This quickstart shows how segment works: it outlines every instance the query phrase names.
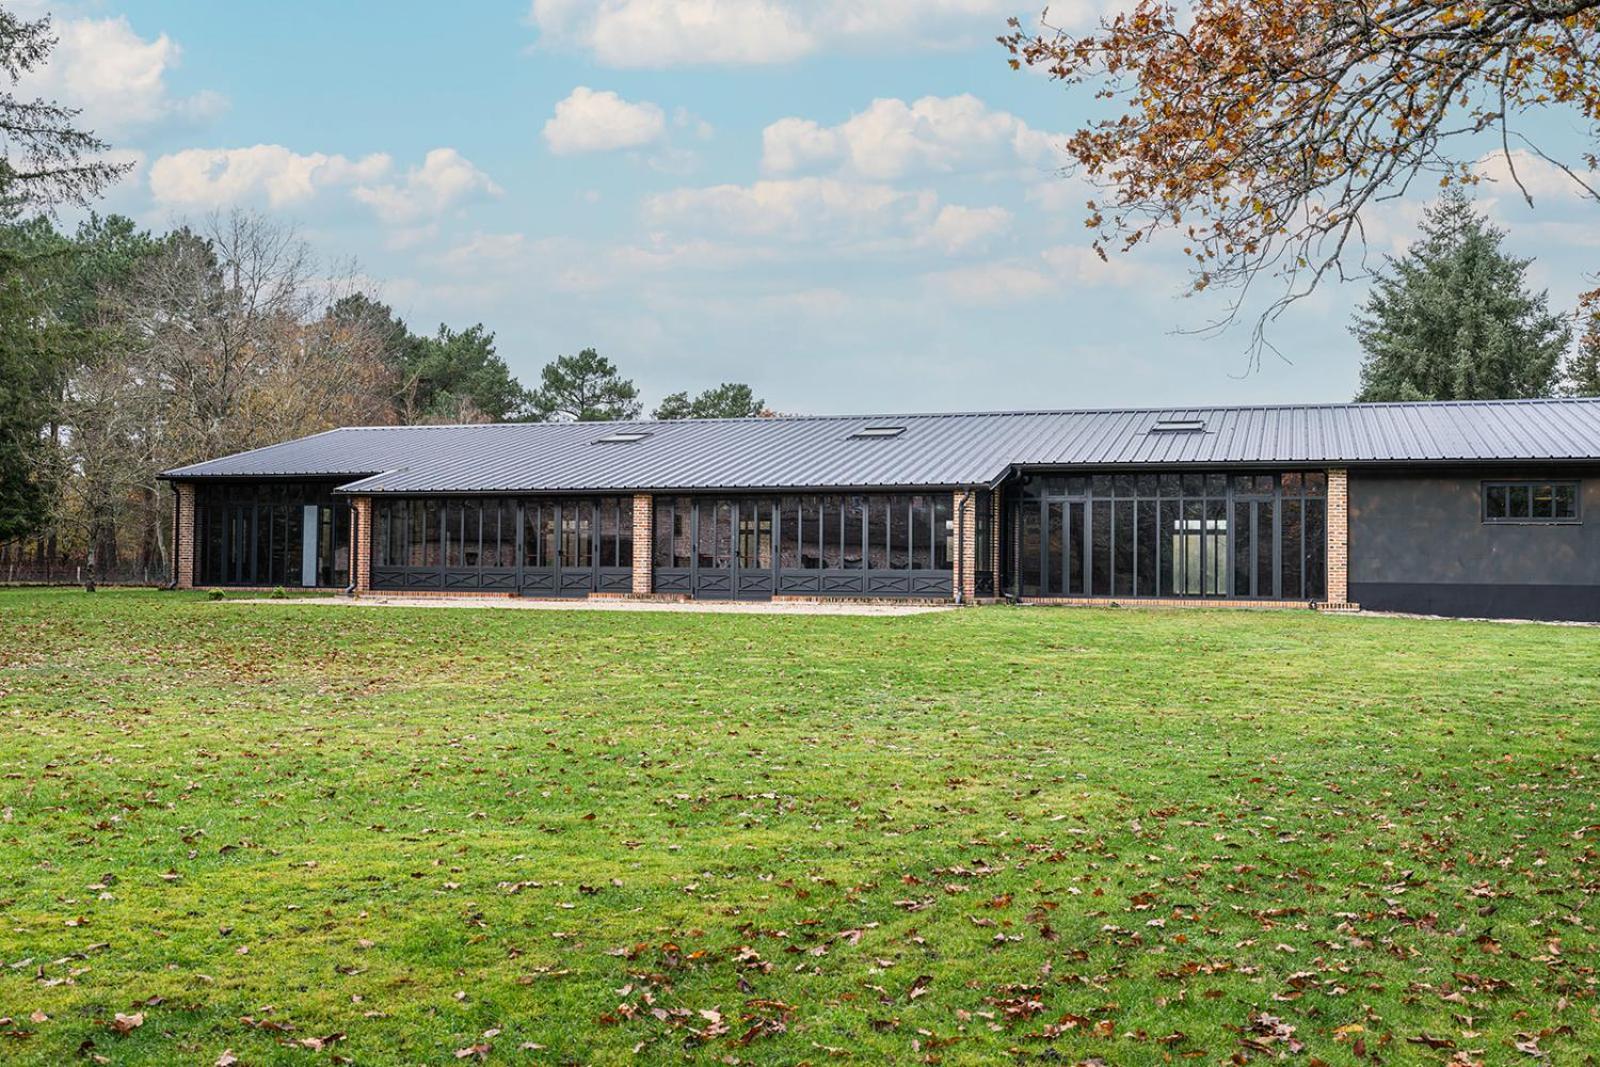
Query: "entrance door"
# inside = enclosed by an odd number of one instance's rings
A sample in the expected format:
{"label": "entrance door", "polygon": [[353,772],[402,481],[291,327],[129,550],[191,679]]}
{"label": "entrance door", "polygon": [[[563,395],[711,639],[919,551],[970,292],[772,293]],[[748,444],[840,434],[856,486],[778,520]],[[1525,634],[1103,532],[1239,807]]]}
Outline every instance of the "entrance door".
{"label": "entrance door", "polygon": [[695,563],[694,596],[705,599],[733,599],[736,594],[736,570],[733,549],[733,534],[738,504],[729,499],[707,499],[698,501],[695,537]]}

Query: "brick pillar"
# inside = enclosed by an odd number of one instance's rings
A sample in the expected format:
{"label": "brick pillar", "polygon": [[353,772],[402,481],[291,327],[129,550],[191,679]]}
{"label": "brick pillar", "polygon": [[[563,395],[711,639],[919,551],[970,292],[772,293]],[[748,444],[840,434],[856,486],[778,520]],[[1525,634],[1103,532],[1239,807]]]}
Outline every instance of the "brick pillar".
{"label": "brick pillar", "polygon": [[1329,469],[1327,473],[1327,605],[1335,610],[1349,607],[1348,582],[1349,552],[1348,473],[1346,469]]}
{"label": "brick pillar", "polygon": [[358,496],[351,500],[351,527],[350,540],[351,580],[356,596],[371,590],[371,552],[373,544],[372,527],[372,498],[367,496]]}
{"label": "brick pillar", "polygon": [[953,495],[952,514],[954,518],[958,540],[954,550],[956,568],[955,587],[962,603],[971,603],[976,595],[976,521],[977,511],[975,494],[969,490],[958,490]]}
{"label": "brick pillar", "polygon": [[653,592],[653,497],[649,494],[640,493],[633,496],[633,551],[631,592],[636,595],[645,595]]}
{"label": "brick pillar", "polygon": [[177,588],[190,589],[194,588],[196,519],[195,506],[195,486],[188,483],[175,483],[176,542],[173,547],[174,583]]}

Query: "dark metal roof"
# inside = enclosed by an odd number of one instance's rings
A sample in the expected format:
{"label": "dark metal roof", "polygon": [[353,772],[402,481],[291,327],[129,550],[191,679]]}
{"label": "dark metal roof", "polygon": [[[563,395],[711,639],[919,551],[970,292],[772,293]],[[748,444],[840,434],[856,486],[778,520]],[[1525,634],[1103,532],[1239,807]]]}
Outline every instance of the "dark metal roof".
{"label": "dark metal roof", "polygon": [[[991,484],[1014,466],[1374,465],[1546,461],[1600,461],[1600,399],[1502,401],[803,417],[622,423],[513,424],[345,428],[169,471],[169,479],[337,476],[348,481],[345,490],[375,493],[478,492],[542,492],[947,486]],[[1199,432],[1151,432],[1156,422],[1203,422]],[[904,425],[898,437],[858,437],[861,429]],[[640,440],[602,443],[599,438],[627,431],[648,431]]]}

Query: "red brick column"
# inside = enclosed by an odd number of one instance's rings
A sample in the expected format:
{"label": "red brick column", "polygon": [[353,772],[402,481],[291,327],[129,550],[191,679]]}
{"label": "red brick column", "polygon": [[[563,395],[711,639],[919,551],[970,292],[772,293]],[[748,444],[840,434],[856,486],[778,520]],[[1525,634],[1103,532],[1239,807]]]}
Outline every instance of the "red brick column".
{"label": "red brick column", "polygon": [[955,579],[955,588],[962,603],[971,603],[976,595],[976,572],[979,568],[976,556],[976,521],[977,517],[976,496],[971,490],[958,490],[953,494],[952,511],[958,539],[954,548],[956,570]]}
{"label": "red brick column", "polygon": [[1327,607],[1334,610],[1350,608],[1348,584],[1349,555],[1348,474],[1346,469],[1329,469],[1327,473]]}
{"label": "red brick column", "polygon": [[641,493],[633,496],[633,551],[631,592],[636,595],[650,594],[653,590],[653,496]]}
{"label": "red brick column", "polygon": [[350,541],[351,563],[351,582],[356,596],[371,590],[371,553],[373,545],[372,508],[372,498],[359,495],[351,500],[351,528]]}
{"label": "red brick column", "polygon": [[176,543],[173,548],[174,569],[173,574],[175,587],[183,589],[194,588],[196,519],[195,508],[195,486],[189,483],[175,483]]}

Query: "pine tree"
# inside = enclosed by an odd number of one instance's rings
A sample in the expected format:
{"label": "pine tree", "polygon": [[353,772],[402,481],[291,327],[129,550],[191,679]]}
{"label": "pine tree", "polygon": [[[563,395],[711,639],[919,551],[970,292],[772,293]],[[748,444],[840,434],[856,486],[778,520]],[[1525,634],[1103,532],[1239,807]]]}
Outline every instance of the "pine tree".
{"label": "pine tree", "polygon": [[1531,260],[1512,257],[1500,249],[1505,233],[1490,225],[1461,191],[1451,188],[1423,214],[1422,235],[1401,258],[1390,257],[1351,329],[1366,352],[1358,401],[1490,399],[1550,396],[1555,391],[1561,357],[1571,341],[1571,330],[1564,317],[1549,311],[1547,293],[1530,294],[1523,281]]}
{"label": "pine tree", "polygon": [[641,408],[636,387],[631,380],[622,378],[614,364],[591,348],[586,348],[575,356],[560,356],[542,369],[540,386],[530,395],[529,408],[537,421],[607,421],[632,419],[639,415]]}

